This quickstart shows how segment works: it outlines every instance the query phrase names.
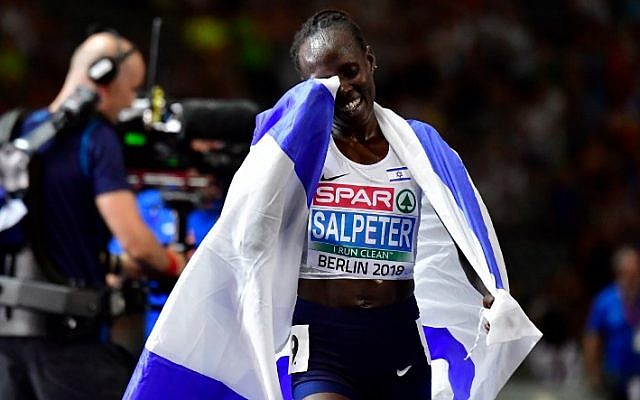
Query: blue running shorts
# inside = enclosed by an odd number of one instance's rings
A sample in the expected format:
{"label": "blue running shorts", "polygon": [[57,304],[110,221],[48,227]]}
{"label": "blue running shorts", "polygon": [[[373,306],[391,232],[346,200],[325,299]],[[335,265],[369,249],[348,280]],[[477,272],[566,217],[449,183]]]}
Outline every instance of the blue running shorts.
{"label": "blue running shorts", "polygon": [[[291,373],[293,397],[298,400],[315,393],[329,392],[342,394],[350,399],[399,399],[406,400],[431,399],[431,373],[417,321],[420,314],[414,296],[390,306],[369,309],[343,309],[328,307],[298,298],[293,319],[294,330],[299,337],[292,338],[293,350],[291,361],[299,365],[307,365],[306,371]],[[296,329],[296,325],[302,326],[302,330]]]}

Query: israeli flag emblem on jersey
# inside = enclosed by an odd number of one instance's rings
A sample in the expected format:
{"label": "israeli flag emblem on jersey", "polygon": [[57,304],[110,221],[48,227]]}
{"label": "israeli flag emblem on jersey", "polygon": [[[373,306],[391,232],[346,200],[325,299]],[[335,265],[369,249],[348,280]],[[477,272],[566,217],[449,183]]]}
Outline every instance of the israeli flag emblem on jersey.
{"label": "israeli flag emblem on jersey", "polygon": [[407,167],[403,166],[404,167],[391,168],[386,170],[389,181],[390,182],[408,181],[411,180],[408,169]]}

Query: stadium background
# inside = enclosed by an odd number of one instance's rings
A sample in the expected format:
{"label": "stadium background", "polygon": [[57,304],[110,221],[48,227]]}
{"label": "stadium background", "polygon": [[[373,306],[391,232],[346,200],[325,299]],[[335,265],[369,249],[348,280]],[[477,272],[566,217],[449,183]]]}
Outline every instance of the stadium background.
{"label": "stadium background", "polygon": [[287,54],[293,34],[305,18],[321,8],[336,7],[349,11],[362,27],[378,58],[378,102],[407,117],[429,121],[463,157],[494,219],[509,271],[512,292],[546,335],[502,394],[502,398],[585,398],[581,366],[580,339],[588,306],[594,294],[611,280],[609,257],[615,247],[625,242],[638,243],[640,231],[640,89],[638,83],[640,40],[640,0],[436,1],[299,1],[113,0],[108,2],[0,0],[0,112],[15,106],[35,107],[47,104],[57,92],[65,76],[69,53],[81,42],[91,22],[113,27],[137,43],[148,56],[152,18],[163,18],[156,82],[172,101],[188,98],[250,99],[265,110],[298,79]]}

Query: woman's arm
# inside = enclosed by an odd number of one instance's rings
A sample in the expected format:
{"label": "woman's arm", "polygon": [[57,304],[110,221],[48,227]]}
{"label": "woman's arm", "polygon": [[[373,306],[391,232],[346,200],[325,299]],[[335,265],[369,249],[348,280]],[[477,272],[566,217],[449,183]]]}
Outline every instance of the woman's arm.
{"label": "woman's arm", "polygon": [[476,272],[458,246],[456,245],[460,262],[462,266],[466,276],[468,280],[471,284],[479,293],[483,295],[483,306],[490,309],[494,301],[494,297],[488,290],[477,273]]}

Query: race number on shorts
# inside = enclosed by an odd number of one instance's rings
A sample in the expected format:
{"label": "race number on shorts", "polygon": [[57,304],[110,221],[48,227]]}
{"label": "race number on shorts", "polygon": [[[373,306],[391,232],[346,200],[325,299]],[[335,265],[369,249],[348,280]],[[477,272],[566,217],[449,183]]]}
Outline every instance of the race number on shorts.
{"label": "race number on shorts", "polygon": [[309,351],[309,325],[293,325],[291,331],[291,335],[289,343],[291,352],[289,363],[288,372],[289,374],[307,371],[308,367]]}

